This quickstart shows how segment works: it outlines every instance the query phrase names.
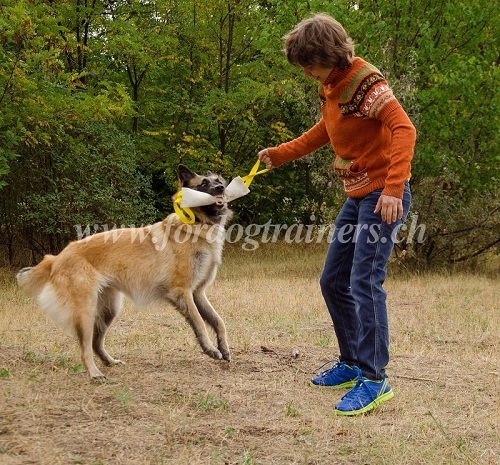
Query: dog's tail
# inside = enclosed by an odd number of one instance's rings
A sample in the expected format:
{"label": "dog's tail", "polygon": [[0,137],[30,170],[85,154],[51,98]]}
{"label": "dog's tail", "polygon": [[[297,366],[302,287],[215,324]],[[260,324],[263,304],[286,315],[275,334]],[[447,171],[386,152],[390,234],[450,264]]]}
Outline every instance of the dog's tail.
{"label": "dog's tail", "polygon": [[37,266],[24,268],[19,271],[16,277],[19,287],[29,295],[36,298],[41,292],[45,284],[49,281],[53,263],[56,257],[53,255],[46,255],[42,261]]}

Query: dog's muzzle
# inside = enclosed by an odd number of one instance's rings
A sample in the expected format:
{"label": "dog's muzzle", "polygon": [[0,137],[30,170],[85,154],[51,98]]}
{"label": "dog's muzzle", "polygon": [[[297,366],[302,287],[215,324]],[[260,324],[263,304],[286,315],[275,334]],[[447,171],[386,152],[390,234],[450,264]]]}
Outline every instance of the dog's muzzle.
{"label": "dog's muzzle", "polygon": [[222,193],[215,195],[213,195],[184,187],[181,190],[182,197],[180,207],[183,208],[188,208],[205,206],[214,204],[220,206],[221,206],[243,196],[248,194],[250,191],[240,177],[235,177],[224,190],[222,186]]}

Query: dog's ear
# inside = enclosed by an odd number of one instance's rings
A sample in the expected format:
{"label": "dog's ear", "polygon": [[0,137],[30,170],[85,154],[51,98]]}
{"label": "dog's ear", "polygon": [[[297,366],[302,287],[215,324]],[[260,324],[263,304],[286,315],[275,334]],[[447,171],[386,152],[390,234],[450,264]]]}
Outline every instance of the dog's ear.
{"label": "dog's ear", "polygon": [[197,176],[197,174],[184,165],[180,164],[179,164],[178,168],[178,172],[180,183],[184,186],[188,184],[190,180]]}

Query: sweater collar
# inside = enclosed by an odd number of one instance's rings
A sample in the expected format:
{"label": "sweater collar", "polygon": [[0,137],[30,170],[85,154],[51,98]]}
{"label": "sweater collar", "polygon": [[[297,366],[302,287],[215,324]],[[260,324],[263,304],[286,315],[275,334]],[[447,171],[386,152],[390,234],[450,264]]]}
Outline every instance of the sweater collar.
{"label": "sweater collar", "polygon": [[358,59],[354,57],[353,63],[345,68],[334,68],[323,84],[323,88],[330,87],[334,87],[340,83],[351,71],[354,63]]}

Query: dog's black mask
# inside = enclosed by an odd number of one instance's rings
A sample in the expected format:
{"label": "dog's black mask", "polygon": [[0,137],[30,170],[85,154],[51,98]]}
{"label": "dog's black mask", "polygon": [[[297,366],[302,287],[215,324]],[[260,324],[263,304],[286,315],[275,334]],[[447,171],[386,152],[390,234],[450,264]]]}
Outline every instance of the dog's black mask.
{"label": "dog's black mask", "polygon": [[[227,182],[222,177],[209,171],[204,175],[200,175],[194,172],[185,166],[181,164],[178,168],[179,179],[182,187],[189,188],[215,196],[223,196]],[[192,208],[195,215],[201,222],[214,223],[219,223],[224,215],[228,215],[230,212],[225,203],[221,202],[219,203],[200,207]]]}

